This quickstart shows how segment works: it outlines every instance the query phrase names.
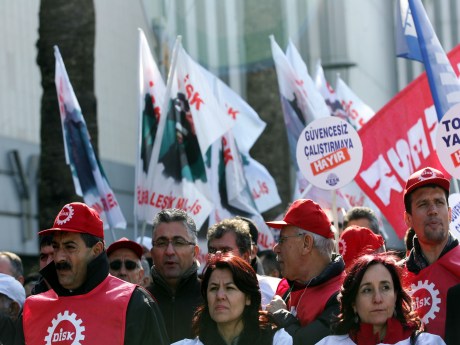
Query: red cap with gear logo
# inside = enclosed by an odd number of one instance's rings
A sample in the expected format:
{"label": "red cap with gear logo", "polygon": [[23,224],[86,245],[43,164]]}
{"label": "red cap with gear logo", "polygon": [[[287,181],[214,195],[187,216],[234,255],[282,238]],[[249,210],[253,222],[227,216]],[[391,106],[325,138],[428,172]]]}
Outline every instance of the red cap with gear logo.
{"label": "red cap with gear logo", "polygon": [[433,184],[437,185],[445,190],[449,193],[450,187],[450,181],[445,178],[444,174],[440,171],[436,169],[430,167],[426,167],[413,173],[408,179],[405,187],[403,199],[405,200],[407,195],[417,188],[421,187],[428,184]]}
{"label": "red cap with gear logo", "polygon": [[298,199],[292,203],[282,221],[270,221],[265,223],[269,226],[276,229],[282,229],[284,226],[289,225],[295,226],[304,230],[315,233],[326,238],[334,238],[334,234],[331,229],[331,223],[326,214],[318,204],[309,199]]}
{"label": "red cap with gear logo", "polygon": [[55,220],[52,228],[41,231],[37,234],[40,235],[51,234],[57,231],[61,231],[82,233],[86,233],[103,239],[104,237],[103,223],[97,211],[91,208],[85,204],[80,202],[74,202],[65,205],[58,214]]}

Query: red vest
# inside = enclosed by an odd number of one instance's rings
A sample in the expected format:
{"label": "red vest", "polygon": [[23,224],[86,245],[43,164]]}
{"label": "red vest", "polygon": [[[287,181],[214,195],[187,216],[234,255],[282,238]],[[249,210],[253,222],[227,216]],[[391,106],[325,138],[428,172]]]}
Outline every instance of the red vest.
{"label": "red vest", "polygon": [[454,285],[460,284],[460,246],[457,246],[451,250],[435,262],[422,270],[417,274],[412,273],[405,269],[405,285],[411,290],[408,291],[412,298],[413,309],[417,311],[422,320],[425,324],[427,332],[439,335],[444,338],[445,332],[447,290]]}
{"label": "red vest", "polygon": [[105,280],[89,293],[75,296],[59,296],[52,290],[28,298],[24,304],[23,317],[23,323],[25,343],[29,345],[41,344],[52,345],[63,345],[78,344],[83,345],[124,344],[127,305],[136,286],[109,275]]}
{"label": "red vest", "polygon": [[[297,290],[291,292],[290,297],[287,303],[288,310],[297,317],[302,327],[304,327],[318,318],[325,308],[327,302],[331,297],[333,295],[339,291],[345,274],[343,273],[334,277],[319,285]],[[280,283],[277,290],[277,295],[283,296],[287,289],[287,282],[284,278]]]}

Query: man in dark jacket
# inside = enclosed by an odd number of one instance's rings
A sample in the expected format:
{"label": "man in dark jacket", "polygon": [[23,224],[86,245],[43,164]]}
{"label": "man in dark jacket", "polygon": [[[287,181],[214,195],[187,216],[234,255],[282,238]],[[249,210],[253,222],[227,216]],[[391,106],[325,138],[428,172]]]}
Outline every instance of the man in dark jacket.
{"label": "man in dark jacket", "polygon": [[31,345],[66,341],[74,343],[102,344],[169,344],[163,320],[157,304],[146,291],[135,285],[109,275],[109,266],[103,240],[104,236],[103,223],[97,212],[82,203],[74,202],[64,206],[56,218],[52,229],[40,231],[39,235],[51,233],[53,237],[54,261],[40,271],[51,287],[49,291],[29,297],[24,305],[23,313],[17,325],[18,329],[15,344],[26,344]]}
{"label": "man in dark jacket", "polygon": [[265,222],[270,226],[281,231],[278,242],[273,249],[280,264],[282,274],[286,279],[281,281],[277,291],[277,295],[266,309],[270,314],[279,327],[283,327],[293,338],[294,344],[310,345],[315,344],[323,338],[331,334],[330,326],[334,315],[338,315],[339,305],[337,298],[344,276],[344,263],[341,256],[333,254],[335,246],[331,223],[327,216],[318,204],[307,198],[294,201],[281,221]]}
{"label": "man in dark jacket", "polygon": [[449,288],[460,283],[460,250],[459,241],[453,237],[449,230],[449,226],[452,216],[452,211],[448,204],[450,182],[439,170],[429,167],[425,167],[413,173],[406,182],[403,199],[405,206],[404,218],[408,228],[413,228],[415,232],[413,240],[413,246],[405,262],[404,283],[409,287],[413,305],[424,324],[425,331],[445,338],[447,296],[447,292]]}
{"label": "man in dark jacket", "polygon": [[195,222],[186,212],[178,209],[166,209],[159,212],[153,220],[152,246],[151,253],[154,264],[152,271],[153,283],[148,289],[157,300],[164,319],[169,337],[172,342],[187,338],[192,338],[191,328],[193,315],[195,311],[203,302],[200,290],[200,283],[197,273],[197,258],[199,251],[197,243],[197,232]]}

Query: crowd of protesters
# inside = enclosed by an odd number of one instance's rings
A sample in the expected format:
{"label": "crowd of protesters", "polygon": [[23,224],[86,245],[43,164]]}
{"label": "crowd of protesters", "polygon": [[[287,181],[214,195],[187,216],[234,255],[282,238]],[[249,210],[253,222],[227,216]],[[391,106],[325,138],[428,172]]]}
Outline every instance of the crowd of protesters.
{"label": "crowd of protesters", "polygon": [[[238,216],[210,225],[207,235],[208,260],[199,263],[198,231],[193,218],[181,209],[164,209],[154,216],[150,242],[120,238],[106,248],[102,221],[96,211],[77,201],[63,206],[52,227],[38,233],[40,245],[39,273],[25,277],[21,259],[14,252],[0,251],[0,344],[178,344],[183,345],[308,344],[449,344],[460,344],[460,245],[450,233],[451,210],[448,204],[450,184],[440,171],[427,166],[410,176],[404,189],[404,219],[407,226],[406,249],[403,253],[387,251],[375,213],[367,207],[355,207],[345,214],[343,231],[335,229],[324,210],[314,200],[300,199],[293,202],[280,220],[265,222],[280,235],[273,250],[257,253],[257,226],[248,218]],[[340,236],[336,244],[337,231]]]}

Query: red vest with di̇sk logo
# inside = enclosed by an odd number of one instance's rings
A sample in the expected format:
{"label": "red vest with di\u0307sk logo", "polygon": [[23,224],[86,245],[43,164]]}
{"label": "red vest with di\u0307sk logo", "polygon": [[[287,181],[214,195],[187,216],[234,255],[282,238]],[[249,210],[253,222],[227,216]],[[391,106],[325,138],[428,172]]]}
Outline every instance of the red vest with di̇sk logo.
{"label": "red vest with di\u0307sk logo", "polygon": [[460,246],[456,246],[432,264],[423,269],[417,274],[410,272],[405,269],[405,285],[411,290],[408,291],[412,298],[413,309],[417,311],[418,315],[422,318],[427,332],[439,335],[444,338],[445,332],[446,310],[446,302],[447,292],[449,288],[460,283]]}
{"label": "red vest with di\u0307sk logo", "polygon": [[[339,291],[344,277],[344,272],[334,277],[319,285],[296,290],[291,292],[287,305],[288,309],[299,321],[302,327],[307,325],[317,319],[324,310],[327,302],[333,295]],[[289,286],[284,278],[283,281],[279,284],[276,295],[283,296]]]}
{"label": "red vest with di\u0307sk logo", "polygon": [[73,345],[77,344],[84,345],[117,344],[123,345],[124,341],[127,306],[136,285],[128,283],[109,275],[103,282],[87,294],[72,296],[59,296],[52,290],[28,298],[24,305],[23,320],[25,343],[29,345],[41,344],[52,345]]}

